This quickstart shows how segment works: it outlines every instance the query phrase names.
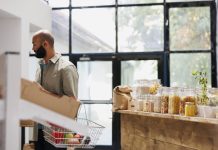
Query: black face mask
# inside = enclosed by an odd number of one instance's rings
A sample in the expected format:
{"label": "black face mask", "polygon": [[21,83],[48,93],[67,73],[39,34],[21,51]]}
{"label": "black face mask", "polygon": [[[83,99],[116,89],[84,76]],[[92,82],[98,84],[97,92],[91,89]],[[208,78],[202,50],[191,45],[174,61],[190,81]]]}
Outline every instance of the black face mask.
{"label": "black face mask", "polygon": [[36,52],[35,50],[36,57],[39,58],[44,58],[46,54],[46,51],[42,45]]}

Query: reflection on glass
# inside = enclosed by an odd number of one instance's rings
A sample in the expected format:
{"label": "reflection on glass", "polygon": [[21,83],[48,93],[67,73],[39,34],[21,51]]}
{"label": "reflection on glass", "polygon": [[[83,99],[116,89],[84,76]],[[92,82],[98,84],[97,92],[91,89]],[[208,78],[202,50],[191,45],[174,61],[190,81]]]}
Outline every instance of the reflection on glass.
{"label": "reflection on glass", "polygon": [[69,5],[69,0],[47,0],[49,1],[49,5],[52,7],[68,7]]}
{"label": "reflection on glass", "polygon": [[194,87],[198,86],[197,82],[196,81],[192,75],[192,72],[197,70],[198,71],[202,71],[200,70],[204,69],[207,71],[208,75],[208,85],[211,86],[211,54],[209,53],[201,53],[197,54],[191,53],[193,54],[170,54],[170,84],[171,86],[188,87]]}
{"label": "reflection on glass", "polygon": [[161,6],[146,6],[144,7],[123,7],[118,9],[118,44],[119,46],[118,51],[121,52],[134,52],[155,51],[162,51],[163,49],[163,7]]}
{"label": "reflection on glass", "polygon": [[122,61],[121,64],[121,84],[124,85],[133,85],[134,81],[140,79],[158,79],[158,61],[156,60],[132,60],[130,61]]}
{"label": "reflection on glass", "polygon": [[53,10],[52,13],[52,32],[54,36],[55,40],[55,46],[54,44],[56,50],[61,53],[69,53],[69,10]]}
{"label": "reflection on glass", "polygon": [[115,4],[115,0],[72,0],[72,6],[90,6],[105,5],[110,5]]}
{"label": "reflection on glass", "polygon": [[115,50],[115,25],[114,16],[115,12],[114,8],[101,8],[97,9],[72,10],[72,53],[95,53],[102,52],[100,53],[109,52],[114,52]]}
{"label": "reflection on glass", "polygon": [[210,24],[210,8],[208,7],[193,7],[189,8],[171,8],[169,13],[170,15],[169,20],[170,26],[170,50],[207,50],[211,48],[210,35],[211,37]]}
{"label": "reflection on glass", "polygon": [[101,136],[100,137],[98,143],[97,141],[97,145],[112,145],[112,109],[112,105],[110,104],[91,104],[93,105],[87,104],[88,105],[82,104],[84,105],[81,105],[80,111],[78,115],[78,118],[84,118],[95,122],[105,127]]}
{"label": "reflection on glass", "polygon": [[77,67],[79,75],[79,89],[78,96],[80,100],[111,100],[112,96],[112,64],[111,62],[103,61],[95,61],[93,62],[83,61],[77,63]]}
{"label": "reflection on glass", "polygon": [[162,0],[118,0],[118,4],[135,4],[148,3],[159,3],[164,1]]}

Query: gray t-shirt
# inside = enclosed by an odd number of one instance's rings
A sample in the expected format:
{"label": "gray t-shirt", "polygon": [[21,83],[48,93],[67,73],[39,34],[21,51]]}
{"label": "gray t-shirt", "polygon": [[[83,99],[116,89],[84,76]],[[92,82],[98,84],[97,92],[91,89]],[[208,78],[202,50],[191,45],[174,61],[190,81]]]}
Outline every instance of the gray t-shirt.
{"label": "gray t-shirt", "polygon": [[[60,54],[56,54],[55,56],[51,58],[47,64],[44,64],[44,61],[42,60],[39,61],[40,66],[37,70],[36,75],[36,80],[39,84],[43,85],[41,86],[48,91],[61,96],[63,95],[72,96],[76,96],[74,97],[78,98],[78,80],[79,76],[76,68],[74,64],[62,58]],[[41,70],[43,72],[42,81],[41,83]]]}

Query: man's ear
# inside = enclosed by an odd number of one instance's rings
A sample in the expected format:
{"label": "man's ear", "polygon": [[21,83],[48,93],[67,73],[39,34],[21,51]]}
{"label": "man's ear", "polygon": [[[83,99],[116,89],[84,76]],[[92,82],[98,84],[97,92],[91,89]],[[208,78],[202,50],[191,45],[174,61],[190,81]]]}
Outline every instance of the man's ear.
{"label": "man's ear", "polygon": [[48,42],[46,41],[44,41],[43,46],[46,47],[48,46]]}

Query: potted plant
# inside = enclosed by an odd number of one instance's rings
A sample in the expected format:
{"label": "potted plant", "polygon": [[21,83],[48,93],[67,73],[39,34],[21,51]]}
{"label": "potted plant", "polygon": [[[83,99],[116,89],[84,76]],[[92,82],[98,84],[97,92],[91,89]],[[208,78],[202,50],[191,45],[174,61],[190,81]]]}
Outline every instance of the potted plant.
{"label": "potted plant", "polygon": [[201,87],[200,93],[198,93],[197,103],[201,105],[208,105],[209,97],[208,99],[207,90],[207,85],[208,81],[207,79],[207,75],[206,71],[193,71],[192,74],[198,82],[198,83]]}
{"label": "potted plant", "polygon": [[195,78],[196,81],[197,79],[199,86],[200,84],[200,92],[197,93],[197,100],[198,116],[203,117],[209,118],[213,118],[214,116],[213,112],[214,112],[212,107],[210,106],[209,105],[209,101],[207,85],[208,81],[207,76],[207,72],[205,71],[193,71],[192,74]]}

